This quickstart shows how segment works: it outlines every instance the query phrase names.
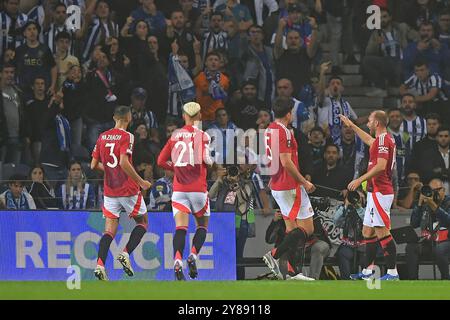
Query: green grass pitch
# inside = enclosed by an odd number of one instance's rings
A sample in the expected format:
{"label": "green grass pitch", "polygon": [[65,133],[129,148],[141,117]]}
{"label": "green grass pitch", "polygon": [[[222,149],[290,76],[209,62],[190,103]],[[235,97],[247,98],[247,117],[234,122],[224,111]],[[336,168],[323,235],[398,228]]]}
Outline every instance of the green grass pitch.
{"label": "green grass pitch", "polygon": [[68,290],[65,282],[0,282],[0,299],[69,299],[96,299],[105,300],[130,299],[163,300],[167,299],[186,300],[241,300],[245,299],[258,300],[293,300],[346,299],[353,300],[366,299],[370,300],[383,299],[429,299],[433,300],[450,299],[450,281],[413,281],[381,282],[381,288],[369,290],[364,281],[325,281],[303,282],[279,281],[244,281],[212,282],[190,281],[184,282],[158,281],[126,281],[104,282],[86,281],[81,283],[81,290]]}

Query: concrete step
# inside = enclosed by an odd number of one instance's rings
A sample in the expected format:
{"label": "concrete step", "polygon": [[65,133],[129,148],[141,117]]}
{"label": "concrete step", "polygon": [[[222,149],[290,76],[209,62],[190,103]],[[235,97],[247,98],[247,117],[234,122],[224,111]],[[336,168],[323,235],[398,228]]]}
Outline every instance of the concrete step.
{"label": "concrete step", "polygon": [[346,100],[349,102],[351,106],[355,111],[361,109],[369,109],[373,110],[380,109],[386,109],[396,107],[398,106],[398,98],[377,98],[357,96],[345,96]]}
{"label": "concrete step", "polygon": [[344,86],[346,87],[355,86],[361,86],[363,81],[363,79],[362,75],[355,74],[349,75],[347,75],[343,74],[345,75],[340,75],[344,82]]}
{"label": "concrete step", "polygon": [[[320,59],[324,62],[327,61],[331,61],[331,57],[330,52],[323,52],[322,55],[322,59]],[[344,55],[343,53],[339,53],[339,64],[342,65],[344,60]],[[361,62],[361,55],[358,53],[356,53],[355,56],[358,61]]]}
{"label": "concrete step", "polygon": [[[349,96],[364,96],[367,95],[365,94],[375,89],[373,87],[359,86],[346,86],[345,89],[345,94]],[[392,87],[388,88],[388,95],[391,96],[395,97],[399,96],[399,88],[397,87]]]}
{"label": "concrete step", "polygon": [[[360,74],[360,65],[343,65],[341,68],[343,72],[343,74]],[[327,73],[327,75],[330,75],[331,73],[331,67],[330,69]]]}

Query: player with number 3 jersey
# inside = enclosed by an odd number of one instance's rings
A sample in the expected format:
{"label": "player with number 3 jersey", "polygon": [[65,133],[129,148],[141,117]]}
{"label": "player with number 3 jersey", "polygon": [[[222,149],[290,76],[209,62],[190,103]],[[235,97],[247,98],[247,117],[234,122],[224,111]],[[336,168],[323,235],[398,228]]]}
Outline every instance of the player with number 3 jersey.
{"label": "player with number 3 jersey", "polygon": [[92,154],[91,169],[104,171],[104,204],[102,209],[105,219],[105,231],[100,241],[97,266],[93,274],[100,280],[108,280],[105,268],[105,263],[110,245],[118,229],[120,214],[123,210],[137,223],[131,234],[130,238],[122,253],[118,255],[117,260],[121,263],[126,274],[130,276],[134,274],[130,261],[129,256],[138,245],[147,230],[148,220],[145,202],[140,192],[140,188],[146,190],[151,187],[150,182],[143,180],[137,173],[132,164],[132,156],[134,141],[134,136],[126,130],[132,118],[130,108],[125,106],[118,106],[114,111],[115,128],[100,134]]}
{"label": "player with number 3 jersey", "polygon": [[175,131],[161,152],[158,158],[158,166],[168,170],[174,171],[174,176],[172,202],[172,207],[176,225],[176,231],[173,239],[174,259],[174,271],[176,280],[186,280],[183,271],[183,254],[189,221],[189,214],[193,215],[196,221],[197,228],[193,239],[191,252],[187,260],[190,278],[195,279],[198,275],[196,263],[197,257],[206,239],[210,210],[207,188],[207,166],[213,164],[209,154],[210,137],[195,125],[201,121],[200,105],[194,102],[183,105],[183,111],[184,127]]}

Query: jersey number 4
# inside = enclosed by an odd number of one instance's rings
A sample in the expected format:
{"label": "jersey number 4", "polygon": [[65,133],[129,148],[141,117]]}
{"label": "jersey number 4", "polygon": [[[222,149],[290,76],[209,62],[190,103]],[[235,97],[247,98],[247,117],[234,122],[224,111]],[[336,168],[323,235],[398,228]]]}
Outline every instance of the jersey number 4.
{"label": "jersey number 4", "polygon": [[118,160],[115,154],[114,153],[115,143],[108,143],[104,145],[106,146],[105,147],[110,149],[110,158],[111,156],[113,160],[112,164],[111,162],[107,162],[107,166],[111,168],[113,168],[117,167],[118,163]]}

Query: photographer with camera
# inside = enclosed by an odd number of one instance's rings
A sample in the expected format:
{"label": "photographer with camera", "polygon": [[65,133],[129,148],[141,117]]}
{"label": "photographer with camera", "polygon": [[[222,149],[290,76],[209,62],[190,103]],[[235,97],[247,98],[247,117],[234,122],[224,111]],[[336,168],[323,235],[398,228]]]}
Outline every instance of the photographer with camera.
{"label": "photographer with camera", "polygon": [[[242,259],[247,238],[255,237],[255,217],[254,213],[255,197],[253,185],[250,178],[254,167],[250,165],[230,165],[226,167],[218,167],[217,172],[217,179],[210,189],[209,194],[209,198],[217,198],[215,207],[218,212],[235,212],[236,216],[236,259]],[[237,267],[237,279],[241,280],[245,279],[245,267]]]}
{"label": "photographer with camera", "polygon": [[359,191],[350,191],[345,193],[344,204],[336,208],[336,211],[333,219],[335,226],[343,229],[342,243],[339,247],[335,255],[338,261],[341,279],[348,280],[351,274],[356,272],[358,268],[358,264],[363,264],[362,260],[364,251],[362,250],[363,240],[362,232],[365,209],[363,205],[364,199],[364,195]]}
{"label": "photographer with camera", "polygon": [[450,240],[449,238],[450,216],[450,197],[446,196],[446,192],[443,182],[439,179],[432,179],[428,185],[422,187],[420,196],[418,202],[414,207],[411,216],[411,220],[410,224],[414,228],[420,227],[422,235],[418,243],[408,243],[406,247],[406,254],[409,279],[414,280],[418,279],[419,263],[419,256],[434,256],[442,278],[448,280],[449,276]]}

